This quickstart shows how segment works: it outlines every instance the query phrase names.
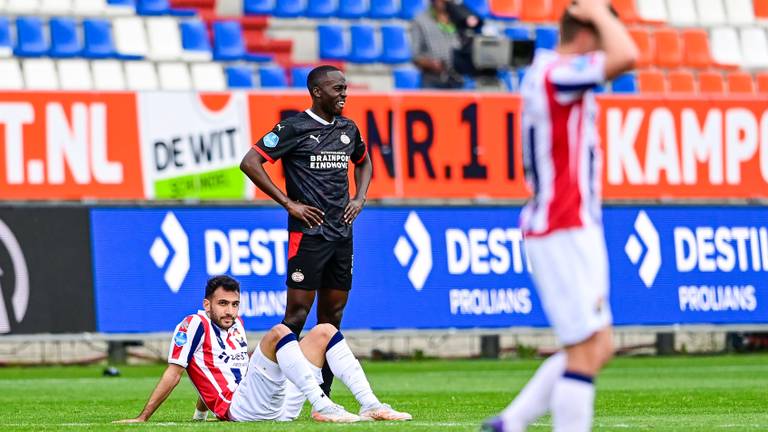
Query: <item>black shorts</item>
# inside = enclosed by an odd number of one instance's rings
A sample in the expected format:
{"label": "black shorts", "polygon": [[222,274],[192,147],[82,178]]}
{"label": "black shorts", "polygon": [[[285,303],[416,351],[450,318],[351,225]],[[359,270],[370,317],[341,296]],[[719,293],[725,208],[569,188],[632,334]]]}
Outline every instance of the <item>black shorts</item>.
{"label": "black shorts", "polygon": [[353,237],[332,241],[318,235],[309,235],[298,232],[290,232],[289,242],[287,276],[286,283],[287,287],[307,290],[328,289],[335,289],[347,291],[351,289],[353,259]]}

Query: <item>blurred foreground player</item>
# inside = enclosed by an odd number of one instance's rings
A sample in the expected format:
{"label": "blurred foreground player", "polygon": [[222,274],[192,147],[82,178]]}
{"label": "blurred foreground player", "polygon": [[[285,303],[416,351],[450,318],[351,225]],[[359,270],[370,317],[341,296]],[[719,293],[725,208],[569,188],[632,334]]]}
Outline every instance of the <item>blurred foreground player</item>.
{"label": "blurred foreground player", "polygon": [[[279,123],[250,149],[241,162],[241,169],[257,187],[286,209],[289,215],[289,242],[287,280],[287,304],[283,323],[299,337],[317,294],[317,323],[331,323],[335,328],[341,328],[341,320],[351,287],[353,258],[352,223],[363,208],[372,174],[372,164],[359,130],[353,121],[341,115],[347,96],[347,85],[345,75],[336,67],[325,65],[314,69],[308,74],[307,86],[312,99],[312,107]],[[268,161],[272,163],[282,158],[286,179],[286,194],[273,183],[262,165]],[[349,194],[348,165],[350,160],[354,163],[355,196],[351,200]],[[323,390],[329,395],[333,376],[327,366],[323,368]]]}
{"label": "blurred foreground player", "polygon": [[[299,344],[292,331],[282,324],[276,325],[262,338],[249,361],[245,331],[238,313],[240,298],[239,282],[227,276],[216,276],[207,282],[203,304],[205,310],[186,317],[177,327],[169,350],[168,365],[141,413],[135,418],[118,421],[117,423],[140,423],[148,420],[179,383],[185,369],[203,402],[198,404],[194,419],[202,420],[209,409],[220,419],[240,422],[269,420],[290,421],[298,416],[307,398],[313,407],[311,417],[316,421],[343,423],[374,420],[411,420],[410,414],[395,411],[375,397],[359,363],[350,350],[342,334],[330,324],[321,324],[313,328]],[[335,374],[346,384],[361,405],[359,416],[348,412],[342,407],[333,403],[320,389],[320,366],[327,361]]]}
{"label": "blurred foreground player", "polygon": [[523,101],[523,135],[526,178],[534,194],[521,215],[521,223],[537,289],[545,312],[564,349],[544,362],[515,400],[501,414],[482,425],[485,431],[522,431],[539,416],[551,411],[554,431],[587,431],[591,429],[595,394],[594,378],[613,355],[612,318],[609,302],[609,283],[607,257],[601,219],[601,158],[596,120],[598,114],[593,88],[633,68],[638,52],[628,32],[610,8],[608,0],[577,0],[565,11],[560,23],[561,42],[555,51],[539,50],[521,85]]}

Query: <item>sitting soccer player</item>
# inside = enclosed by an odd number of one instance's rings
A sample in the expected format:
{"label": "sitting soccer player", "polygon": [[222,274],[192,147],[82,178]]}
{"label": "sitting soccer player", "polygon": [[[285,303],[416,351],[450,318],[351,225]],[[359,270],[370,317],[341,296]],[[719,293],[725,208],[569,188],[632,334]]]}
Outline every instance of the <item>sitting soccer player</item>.
{"label": "sitting soccer player", "polygon": [[[248,361],[247,343],[242,321],[238,316],[240,293],[239,282],[227,276],[216,276],[207,282],[203,305],[205,310],[188,316],[177,326],[169,352],[168,365],[141,413],[136,418],[117,421],[121,423],[135,423],[147,421],[178,384],[185,368],[205,407],[198,406],[195,417],[200,418],[201,408],[210,409],[220,420],[243,421],[256,421],[267,420],[290,421],[299,415],[305,399],[312,404],[312,418],[317,421],[341,423],[374,420],[411,420],[411,414],[396,411],[389,406],[380,402],[374,394],[359,362],[350,350],[342,334],[330,324],[318,324],[299,343],[290,329],[282,324],[275,325],[263,338]],[[322,365],[327,361],[334,373],[351,391],[361,406],[359,415],[352,414],[326,397],[320,387]]]}

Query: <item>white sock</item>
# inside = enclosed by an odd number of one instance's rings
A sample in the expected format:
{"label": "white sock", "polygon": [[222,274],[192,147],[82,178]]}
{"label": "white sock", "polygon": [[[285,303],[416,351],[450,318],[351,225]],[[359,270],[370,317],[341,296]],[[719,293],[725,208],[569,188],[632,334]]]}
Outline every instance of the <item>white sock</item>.
{"label": "white sock", "polygon": [[591,430],[594,406],[595,389],[591,377],[566,371],[561,378],[557,380],[553,391],[551,404],[553,421],[553,432],[586,432]]}
{"label": "white sock", "polygon": [[526,427],[549,410],[550,406],[552,391],[556,382],[561,378],[566,366],[566,354],[561,350],[544,361],[533,376],[513,401],[501,414],[506,432],[512,432],[525,431]]}
{"label": "white sock", "polygon": [[291,333],[282,338],[278,343],[276,347],[276,354],[277,362],[281,370],[286,376],[307,398],[312,405],[315,411],[319,411],[333,404],[325,395],[320,388],[310,367],[310,364],[303,354],[301,350],[295,335]]}
{"label": "white sock", "polygon": [[352,353],[341,332],[337,332],[330,340],[326,349],[326,358],[333,374],[341,380],[349,389],[353,394],[364,410],[380,403],[374,394],[359,362]]}

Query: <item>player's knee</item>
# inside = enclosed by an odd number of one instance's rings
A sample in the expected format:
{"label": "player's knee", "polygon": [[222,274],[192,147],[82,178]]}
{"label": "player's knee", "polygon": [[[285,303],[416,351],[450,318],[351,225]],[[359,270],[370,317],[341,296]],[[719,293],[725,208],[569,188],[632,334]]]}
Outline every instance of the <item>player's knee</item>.
{"label": "player's knee", "polygon": [[333,308],[332,310],[326,311],[323,313],[319,314],[318,319],[319,322],[331,324],[336,328],[338,328],[342,319],[343,313],[343,307]]}
{"label": "player's knee", "polygon": [[329,323],[322,323],[315,326],[314,331],[316,331],[325,338],[329,339],[333,337],[338,331],[337,327]]}

